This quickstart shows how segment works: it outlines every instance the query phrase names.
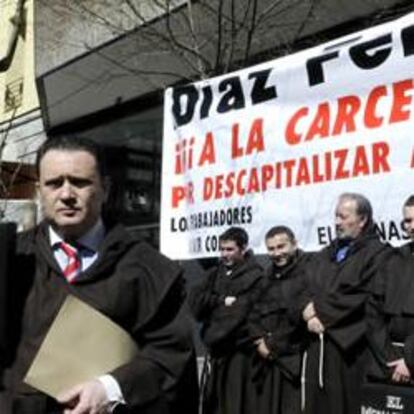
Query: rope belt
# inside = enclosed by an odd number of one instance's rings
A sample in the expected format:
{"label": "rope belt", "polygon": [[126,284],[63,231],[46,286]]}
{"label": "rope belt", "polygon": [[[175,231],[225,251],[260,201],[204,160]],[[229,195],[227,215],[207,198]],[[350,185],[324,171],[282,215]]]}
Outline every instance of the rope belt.
{"label": "rope belt", "polygon": [[306,381],[306,370],[308,354],[307,351],[305,351],[302,358],[301,377],[301,411],[305,411],[306,401],[306,391],[305,387]]}
{"label": "rope belt", "polygon": [[[302,357],[301,376],[301,411],[304,411],[306,406],[306,374],[308,358],[308,353],[309,352],[305,351]],[[324,370],[324,359],[325,345],[324,334],[320,332],[319,337],[319,361],[318,374],[319,386],[322,390],[324,387],[324,376],[323,378]]]}
{"label": "rope belt", "polygon": [[211,356],[210,354],[206,354],[204,358],[204,360],[200,381],[200,390],[199,409],[199,413],[203,412],[204,401],[206,397],[206,390],[207,384],[211,375]]}
{"label": "rope belt", "polygon": [[322,390],[324,387],[324,380],[323,376],[324,366],[324,347],[325,349],[324,334],[320,332],[319,337],[320,350],[319,355],[319,386]]}

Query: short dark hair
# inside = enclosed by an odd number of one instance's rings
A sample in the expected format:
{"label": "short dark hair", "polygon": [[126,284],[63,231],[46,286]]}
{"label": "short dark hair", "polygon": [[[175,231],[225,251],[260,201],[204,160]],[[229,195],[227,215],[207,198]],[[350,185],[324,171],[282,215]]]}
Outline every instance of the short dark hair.
{"label": "short dark hair", "polygon": [[356,212],[358,215],[367,219],[364,229],[373,226],[373,210],[370,201],[363,195],[358,193],[354,193],[348,192],[350,193],[342,193],[339,197],[339,199],[350,199],[356,201]]}
{"label": "short dark hair", "polygon": [[266,240],[280,234],[286,234],[291,242],[295,242],[296,238],[294,233],[289,227],[281,225],[279,225],[273,227],[268,230],[265,236],[265,240]]}
{"label": "short dark hair", "polygon": [[225,231],[219,236],[219,240],[220,242],[225,241],[234,241],[237,245],[239,248],[243,248],[248,245],[249,238],[247,233],[243,228],[239,227],[231,227]]}
{"label": "short dark hair", "polygon": [[86,138],[75,135],[67,136],[69,135],[62,135],[47,139],[38,149],[36,157],[36,171],[39,176],[40,163],[46,153],[52,150],[73,151],[84,151],[89,153],[95,158],[98,171],[102,179],[106,174],[106,167],[104,159],[103,150],[98,144],[91,140]]}
{"label": "short dark hair", "polygon": [[414,206],[414,195],[410,195],[406,200],[404,203],[403,207],[410,207]]}

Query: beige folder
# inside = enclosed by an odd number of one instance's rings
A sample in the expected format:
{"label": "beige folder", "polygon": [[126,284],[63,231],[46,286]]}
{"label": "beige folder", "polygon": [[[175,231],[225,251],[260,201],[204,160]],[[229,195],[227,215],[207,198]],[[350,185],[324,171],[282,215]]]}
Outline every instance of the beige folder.
{"label": "beige folder", "polygon": [[105,374],[132,360],[139,350],[129,334],[101,313],[85,303],[73,296],[68,296],[58,313],[47,334],[23,382],[55,398],[60,393],[65,391],[78,384]]}

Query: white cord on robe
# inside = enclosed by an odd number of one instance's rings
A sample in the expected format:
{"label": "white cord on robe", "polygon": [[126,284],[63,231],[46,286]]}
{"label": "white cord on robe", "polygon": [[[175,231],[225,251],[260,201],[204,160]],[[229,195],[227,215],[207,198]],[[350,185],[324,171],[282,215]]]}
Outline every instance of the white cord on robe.
{"label": "white cord on robe", "polygon": [[200,394],[198,412],[200,414],[204,413],[203,412],[203,408],[205,396],[205,391],[207,383],[211,375],[211,358],[210,354],[207,353],[204,358],[203,366],[200,381],[200,387],[199,396]]}
{"label": "white cord on robe", "polygon": [[324,335],[323,333],[319,333],[320,348],[319,357],[319,386],[322,390],[324,387],[323,375],[324,367]]}
{"label": "white cord on robe", "polygon": [[[306,374],[308,354],[307,351],[305,351],[302,358],[301,377],[301,411],[304,412],[306,405]],[[319,337],[320,345],[319,360],[319,386],[322,390],[324,387],[323,375],[324,367],[324,334],[320,332]]]}
{"label": "white cord on robe", "polygon": [[301,409],[302,413],[305,409],[306,403],[306,378],[307,358],[308,356],[307,351],[305,351],[302,358],[301,377]]}

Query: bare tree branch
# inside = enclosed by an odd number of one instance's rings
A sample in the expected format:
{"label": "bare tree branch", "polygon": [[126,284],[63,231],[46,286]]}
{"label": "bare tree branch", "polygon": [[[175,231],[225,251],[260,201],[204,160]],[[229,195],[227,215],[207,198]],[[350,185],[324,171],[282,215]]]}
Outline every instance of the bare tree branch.
{"label": "bare tree branch", "polygon": [[138,10],[133,3],[129,0],[125,0],[126,3],[129,7],[132,12],[133,12],[134,16],[138,18],[141,23],[144,23],[144,21],[141,16],[141,15]]}
{"label": "bare tree branch", "polygon": [[[192,0],[187,0],[188,10],[188,16],[190,24],[191,36],[193,40],[194,48],[199,56],[202,56],[201,49],[202,45],[199,41],[196,34],[195,29],[194,17],[192,5]],[[206,78],[207,77],[206,68],[204,64],[202,59],[198,59],[199,63],[199,67],[202,78]]]}
{"label": "bare tree branch", "polygon": [[[208,60],[201,54],[196,50],[194,48],[190,47],[183,43],[178,40],[171,26],[171,11],[168,7],[165,19],[167,32],[168,32],[171,43],[175,50],[181,50],[187,52],[195,57],[199,62],[199,64],[203,64],[209,67],[210,65]],[[193,63],[187,59],[186,59],[189,64],[193,67]],[[200,75],[207,73],[206,72],[203,65],[203,71]],[[169,0],[167,0],[167,4],[169,5]],[[183,53],[182,56],[186,56]]]}
{"label": "bare tree branch", "polygon": [[257,16],[257,25],[260,25],[264,19],[268,18],[271,14],[274,9],[280,5],[284,3],[284,0],[276,0],[264,10]]}
{"label": "bare tree branch", "polygon": [[223,12],[223,0],[219,0],[218,10],[217,17],[217,25],[218,31],[217,35],[216,52],[216,57],[214,67],[216,69],[219,67],[221,59],[221,50],[223,30],[222,15],[223,15],[222,10]]}
{"label": "bare tree branch", "polygon": [[82,0],[73,0],[76,5],[84,12],[89,15],[97,21],[114,30],[119,33],[120,32],[122,32],[123,28],[118,25],[116,25],[110,20],[102,15],[95,12],[90,8],[86,7],[86,6]]}
{"label": "bare tree branch", "polygon": [[244,58],[244,62],[247,63],[247,61],[250,55],[250,53],[252,41],[256,27],[257,4],[257,0],[251,0],[253,1],[253,5],[251,21],[250,27],[249,27],[247,35],[246,48]]}
{"label": "bare tree branch", "polygon": [[314,11],[317,1],[318,0],[309,0],[310,4],[305,17],[304,17],[295,34],[294,38],[295,40],[299,38],[301,35],[305,27],[312,15]]}
{"label": "bare tree branch", "polygon": [[[117,61],[122,50],[117,50],[117,57],[105,55],[105,59],[117,64],[122,70],[117,76],[124,76],[122,71],[140,76],[164,74],[176,78],[182,78],[182,74],[176,73],[168,68],[159,70],[149,65],[153,62],[145,59],[146,54],[150,53],[168,54],[174,59],[174,63],[181,61],[182,66],[193,80],[228,72],[238,67],[248,65],[251,60],[253,51],[264,50],[264,44],[278,44],[287,46],[302,35],[309,20],[313,18],[316,8],[319,4],[318,0],[282,0],[253,0],[242,2],[235,0],[153,0],[144,3],[137,0],[123,0],[119,2],[112,0],[96,0],[87,2],[82,0],[57,0],[53,2],[38,0],[50,7],[56,9],[57,14],[65,5],[70,13],[77,13],[85,22],[89,19],[98,25],[104,26],[113,33],[124,33],[132,29],[130,39],[136,39],[138,52],[144,57],[142,66],[138,58],[132,63],[131,47],[126,45],[125,56]],[[294,14],[289,11],[300,4],[299,13]],[[93,37],[90,45],[94,44]]]}
{"label": "bare tree branch", "polygon": [[225,73],[228,72],[232,61],[233,61],[233,54],[235,45],[236,33],[235,11],[235,7],[234,0],[231,0],[231,20],[230,24],[231,28],[231,35],[230,39],[229,52],[225,63],[224,68]]}

